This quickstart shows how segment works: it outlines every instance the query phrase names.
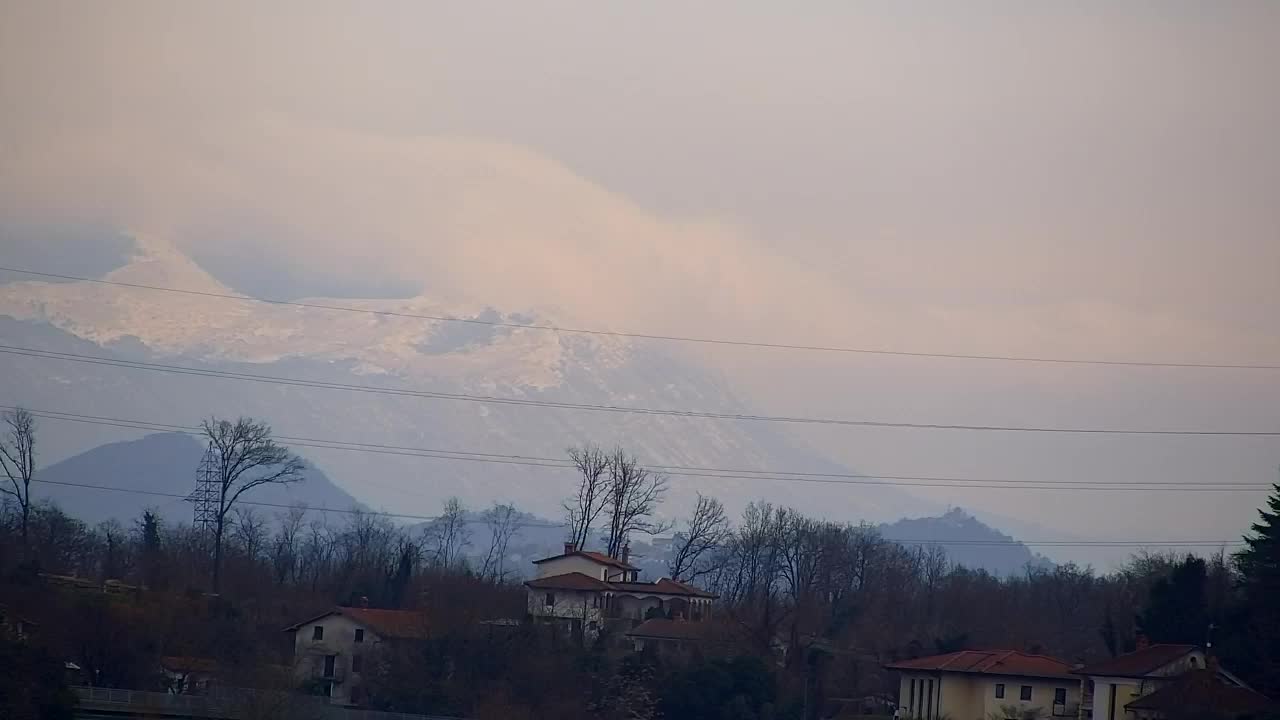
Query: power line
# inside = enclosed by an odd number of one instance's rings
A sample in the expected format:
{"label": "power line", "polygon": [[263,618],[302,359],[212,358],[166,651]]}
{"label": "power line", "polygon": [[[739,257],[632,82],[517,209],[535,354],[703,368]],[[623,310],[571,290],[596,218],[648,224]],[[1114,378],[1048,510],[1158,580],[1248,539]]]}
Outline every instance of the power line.
{"label": "power line", "polygon": [[[1041,541],[997,540],[957,540],[953,541],[933,539],[899,539],[883,538],[891,543],[951,546],[1014,546],[1018,545],[1056,547],[1215,547],[1243,545],[1243,541],[1194,539],[1182,540],[1127,541],[1107,540],[1063,540]],[[33,482],[61,486],[181,499],[186,499],[186,495],[74,482],[45,480],[37,478]],[[353,509],[306,508],[306,510],[324,513],[353,514],[428,521],[437,520],[440,516],[432,516]],[[299,506],[286,504],[239,500],[237,504],[265,507],[292,509]],[[517,523],[517,527],[562,528],[563,524],[523,522]],[[482,523],[484,520],[472,519],[468,523]]]}
{"label": "power line", "polygon": [[923,358],[1080,365],[1168,368],[1253,370],[1280,370],[1280,365],[1260,364],[1205,363],[1160,361],[1133,361],[1025,356],[903,351],[886,349],[815,345],[600,330],[543,324],[521,323],[371,309],[348,306],[267,298],[124,282],[0,266],[0,270],[17,274],[211,298],[381,316],[561,333],[755,348]]}
{"label": "power line", "polygon": [[[186,500],[190,494],[181,494],[65,481],[58,481],[34,478],[33,482],[51,485],[116,492],[149,496],[172,498]],[[428,521],[440,520],[440,516],[433,516],[354,509],[356,508],[337,509],[305,507],[306,512],[348,514]],[[235,504],[285,509],[292,509],[300,507],[299,505],[253,501],[238,499]],[[517,523],[519,527],[559,528],[563,525],[551,523]],[[469,519],[468,523],[483,523],[483,519]]]}
{"label": "power line", "polygon": [[[666,476],[860,485],[886,485],[906,487],[928,487],[1108,491],[1255,492],[1271,488],[1269,483],[1232,482],[1228,483],[1159,481],[1125,481],[1113,484],[1099,481],[1043,480],[1008,480],[973,478],[950,478],[931,476],[881,476],[877,475],[798,473],[774,470],[762,471],[710,467],[646,465],[650,469],[661,470]],[[505,464],[573,470],[573,464],[565,459],[410,447],[280,435],[275,435],[277,439],[298,447],[341,450],[437,459]],[[177,432],[199,437],[202,433],[198,427],[26,408],[32,414],[42,418],[124,428],[163,432]],[[14,410],[16,406],[0,405],[0,409]]]}
{"label": "power line", "polygon": [[600,412],[740,421],[926,430],[953,430],[1061,434],[1232,437],[1280,437],[1280,431],[1242,431],[1087,428],[918,423],[790,416],[780,416],[604,405],[440,392],[302,379],[291,377],[226,371],[43,350],[18,346],[0,345],[0,353],[173,374],[228,379],[269,384],[338,390],[371,394],[481,403]]}

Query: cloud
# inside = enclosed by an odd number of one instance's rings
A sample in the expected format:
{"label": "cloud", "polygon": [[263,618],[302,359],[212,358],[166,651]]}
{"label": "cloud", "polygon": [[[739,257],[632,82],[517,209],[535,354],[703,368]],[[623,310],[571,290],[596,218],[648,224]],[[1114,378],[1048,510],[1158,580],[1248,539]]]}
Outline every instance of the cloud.
{"label": "cloud", "polygon": [[[564,322],[612,329],[924,351],[1272,363],[1279,355],[1280,210],[1272,197],[1280,178],[1277,4],[1005,4],[925,10],[895,2],[824,5],[801,13],[777,3],[460,5],[445,9],[423,5],[5,3],[0,31],[0,220],[82,221],[169,238],[227,280],[248,277],[260,293],[281,284],[409,289],[511,311],[545,309]],[[713,364],[738,378],[761,408],[783,413],[1064,424],[1275,424],[1275,391],[1269,376],[1182,375],[718,350]],[[842,435],[827,441],[863,470],[1073,477],[1081,455],[1098,474],[1198,479],[1210,471],[1255,479],[1275,463],[1267,449],[1107,447]],[[1027,498],[1001,498],[1012,514]]]}

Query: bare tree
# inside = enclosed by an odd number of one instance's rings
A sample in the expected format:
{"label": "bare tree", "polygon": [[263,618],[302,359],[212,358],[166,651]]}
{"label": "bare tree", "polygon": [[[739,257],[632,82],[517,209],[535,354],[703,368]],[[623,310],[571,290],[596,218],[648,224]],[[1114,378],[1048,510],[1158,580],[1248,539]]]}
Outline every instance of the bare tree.
{"label": "bare tree", "polygon": [[481,573],[482,578],[498,583],[505,579],[505,562],[510,540],[518,528],[517,522],[518,513],[512,504],[495,504],[485,512],[483,518],[490,534],[490,544],[483,563]]}
{"label": "bare tree", "polygon": [[300,481],[304,462],[285,447],[273,442],[269,425],[242,417],[234,422],[212,418],[202,422],[203,433],[208,440],[219,492],[215,518],[212,589],[216,593],[220,591],[223,542],[228,514],[242,494],[259,486],[270,484],[285,484]]}
{"label": "bare tree", "polygon": [[715,552],[729,536],[731,531],[722,503],[714,498],[704,496],[699,493],[693,514],[688,523],[688,528],[675,536],[674,553],[668,565],[670,577],[679,581],[691,581],[715,571],[714,563],[708,562],[714,558],[721,560],[724,556]]}
{"label": "bare tree", "polygon": [[670,523],[655,522],[652,518],[667,488],[667,480],[663,475],[653,473],[639,464],[636,458],[618,448],[610,454],[608,460],[608,482],[606,488],[606,503],[609,527],[606,553],[612,557],[619,557],[631,534],[637,532],[652,535],[671,529]]}
{"label": "bare tree", "polygon": [[246,557],[251,560],[257,560],[267,537],[266,520],[259,515],[251,506],[247,508],[235,508],[233,512],[233,531],[235,540]]}
{"label": "bare tree", "polygon": [[579,486],[576,496],[563,504],[570,530],[567,540],[576,549],[584,549],[589,540],[592,526],[606,507],[607,499],[608,472],[610,465],[610,456],[594,445],[587,445],[580,448],[569,448],[567,452],[579,475]]}
{"label": "bare tree", "polygon": [[19,506],[21,537],[24,556],[30,557],[30,541],[29,528],[32,505],[30,488],[35,468],[35,437],[36,423],[33,415],[23,407],[4,413],[5,437],[0,437],[0,462],[9,481],[10,487],[0,486],[0,492],[13,497]]}
{"label": "bare tree", "polygon": [[328,517],[322,513],[319,518],[313,519],[309,525],[302,545],[301,570],[302,574],[309,579],[312,592],[317,590],[321,579],[331,570],[336,543],[332,529],[328,526]]}
{"label": "bare tree", "polygon": [[299,567],[299,539],[306,512],[306,505],[301,503],[293,506],[285,513],[277,515],[277,530],[272,542],[271,561],[274,576],[277,583],[282,584],[291,580],[296,581]]}
{"label": "bare tree", "polygon": [[432,550],[434,563],[441,568],[454,568],[462,565],[465,550],[470,544],[470,532],[467,528],[466,508],[457,497],[450,497],[445,503],[442,514],[424,530],[424,539]]}
{"label": "bare tree", "polygon": [[129,564],[125,545],[126,533],[125,529],[118,520],[112,519],[97,524],[96,531],[97,537],[101,544],[101,560],[99,564],[99,577],[104,580],[123,577],[129,568]]}

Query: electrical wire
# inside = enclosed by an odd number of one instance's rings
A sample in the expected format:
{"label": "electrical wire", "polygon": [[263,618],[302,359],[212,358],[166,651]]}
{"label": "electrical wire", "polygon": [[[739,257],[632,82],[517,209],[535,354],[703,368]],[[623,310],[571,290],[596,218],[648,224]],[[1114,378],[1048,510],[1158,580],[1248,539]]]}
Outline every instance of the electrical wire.
{"label": "electrical wire", "polygon": [[390,317],[584,335],[783,350],[944,359],[1052,364],[1168,368],[1251,370],[1280,370],[1280,365],[1270,364],[1202,363],[1166,361],[1129,361],[1097,359],[911,351],[802,344],[602,330],[542,324],[522,323],[372,309],[323,303],[297,301],[142,284],[0,266],[0,271],[23,275],[210,298]]}
{"label": "electrical wire", "polygon": [[[1041,541],[997,540],[957,540],[884,538],[887,542],[916,545],[963,546],[997,546],[1072,547],[1132,547],[1145,548],[1219,547],[1244,545],[1244,541],[1195,539],[1179,540],[1125,540],[1063,540]],[[188,499],[186,495],[74,482],[45,480],[36,478],[33,482],[59,486],[180,499]],[[324,514],[331,513],[431,521],[438,520],[441,516],[432,516],[354,509],[304,508]],[[239,499],[236,504],[274,508],[293,509],[300,506]],[[549,523],[517,522],[516,527],[546,528],[551,529],[564,528],[563,524]],[[484,519],[467,519],[468,524],[484,523]]]}
{"label": "electrical wire", "polygon": [[[924,476],[889,476],[823,473],[818,477],[805,477],[803,473],[784,471],[752,471],[711,467],[646,465],[647,469],[662,471],[663,476],[860,485],[885,485],[907,487],[987,488],[1002,489],[1112,491],[1260,492],[1270,488],[1271,484],[1241,482],[1219,483],[1162,481],[1124,481],[1120,482],[1053,480],[1007,480],[972,478],[948,478]],[[550,468],[571,471],[575,469],[571,461],[564,459],[421,448],[277,435],[276,439],[297,447],[365,452],[377,454]],[[198,437],[203,434],[199,427],[25,408],[34,415],[47,419],[157,432],[176,432]],[[17,406],[0,405],[0,409],[17,410]],[[680,467],[688,469],[665,470]]]}
{"label": "electrical wire", "polygon": [[739,421],[924,430],[948,430],[1061,434],[1203,437],[1280,437],[1280,431],[1190,430],[976,425],[964,424],[894,422],[888,421],[765,415],[604,405],[429,391],[302,379],[293,377],[236,372],[128,360],[0,344],[0,353],[190,376],[208,377],[258,383],[337,390],[371,394],[481,403],[600,412]]}

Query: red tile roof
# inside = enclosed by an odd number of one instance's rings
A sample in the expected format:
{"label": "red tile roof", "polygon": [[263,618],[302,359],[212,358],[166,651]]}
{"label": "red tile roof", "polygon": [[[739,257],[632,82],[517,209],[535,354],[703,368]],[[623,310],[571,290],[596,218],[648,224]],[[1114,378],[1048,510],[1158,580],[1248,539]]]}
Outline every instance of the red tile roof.
{"label": "red tile roof", "polygon": [[700,597],[712,599],[719,597],[712,593],[702,590],[691,585],[668,578],[660,578],[655,584],[660,591],[670,594],[684,594],[696,597]]}
{"label": "red tile roof", "polygon": [[558,575],[534,579],[526,582],[526,586],[537,589],[590,590],[611,590],[611,585],[602,581],[579,572],[572,572]]}
{"label": "red tile roof", "polygon": [[1078,669],[1075,673],[1083,675],[1122,677],[1143,677],[1158,670],[1163,667],[1180,659],[1199,648],[1195,645],[1165,644],[1156,644],[1135,652],[1126,654]]}
{"label": "red tile roof", "polygon": [[1174,682],[1125,706],[1127,710],[1143,710],[1167,713],[1203,713],[1207,716],[1251,715],[1275,709],[1276,705],[1266,697],[1248,688],[1230,685],[1222,682],[1212,670],[1200,669],[1185,672]]}
{"label": "red tile roof", "polygon": [[417,611],[343,607],[338,607],[329,611],[286,628],[285,631],[296,631],[302,626],[332,615],[341,615],[385,638],[392,639],[424,639],[429,637],[428,625],[424,614]]}
{"label": "red tile roof", "polygon": [[719,596],[664,578],[652,583],[632,582],[610,582],[611,589],[622,592],[645,593],[714,599]]}
{"label": "red tile roof", "polygon": [[572,572],[526,581],[525,585],[532,588],[553,590],[558,589],[571,590],[645,593],[714,599],[718,596],[670,579],[664,578],[652,583],[634,582],[606,582],[579,572]]}
{"label": "red tile roof", "polygon": [[533,561],[534,565],[573,556],[579,556],[587,558],[601,564],[610,566],[626,570],[639,570],[639,568],[600,552],[576,550],[572,552],[545,558]]}
{"label": "red tile roof", "polygon": [[428,637],[428,624],[424,613],[417,611],[359,608],[341,607],[340,612],[357,623],[363,625],[382,637],[404,639],[422,639]]}
{"label": "red tile roof", "polygon": [[913,659],[885,665],[886,669],[974,673],[1015,676],[1064,678],[1071,677],[1071,666],[1055,658],[1009,650],[974,651],[967,650]]}

